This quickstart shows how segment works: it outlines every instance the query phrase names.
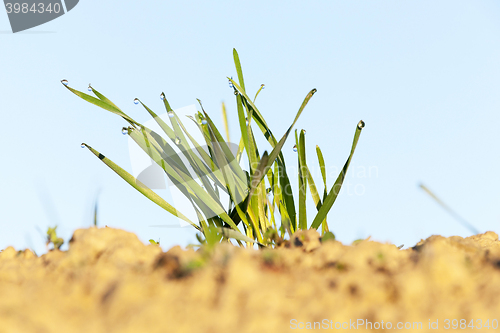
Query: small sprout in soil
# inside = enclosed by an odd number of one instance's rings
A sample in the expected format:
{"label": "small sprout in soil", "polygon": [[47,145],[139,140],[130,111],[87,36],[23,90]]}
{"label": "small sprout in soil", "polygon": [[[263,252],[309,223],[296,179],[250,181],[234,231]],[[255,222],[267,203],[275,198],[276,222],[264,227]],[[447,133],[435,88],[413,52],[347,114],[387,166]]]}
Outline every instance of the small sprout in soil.
{"label": "small sprout in soil", "polygon": [[332,232],[328,231],[330,232],[326,232],[323,236],[322,235],[321,242],[333,241],[335,240],[335,236]]}
{"label": "small sprout in soil", "polygon": [[262,258],[263,262],[266,267],[272,267],[276,266],[277,260],[278,260],[278,256],[276,252],[275,251],[267,250],[267,249],[262,252]]}
{"label": "small sprout in soil", "polygon": [[277,230],[273,228],[270,228],[265,232],[264,237],[264,244],[267,245],[274,245],[278,247],[283,245],[286,241],[279,235],[278,230]]}
{"label": "small sprout in soil", "polygon": [[363,241],[365,240],[363,239],[357,239],[353,241],[352,244],[352,245],[356,245],[362,242]]}
{"label": "small sprout in soil", "polygon": [[347,265],[343,263],[337,263],[336,266],[337,270],[342,271],[348,270],[347,269]]}
{"label": "small sprout in soil", "polygon": [[364,241],[366,241],[370,240],[371,236],[370,236],[365,239],[357,239],[352,242],[353,247],[354,245],[358,245],[360,243]]}
{"label": "small sprout in soil", "polygon": [[157,241],[156,241],[152,239],[150,239],[149,242],[154,245],[160,245],[160,239]]}
{"label": "small sprout in soil", "polygon": [[53,249],[60,249],[60,247],[64,244],[64,240],[62,238],[58,237],[56,232],[57,226],[53,227],[55,228],[50,228],[49,226],[47,233],[47,240],[46,245],[48,246],[51,244],[53,244]]}

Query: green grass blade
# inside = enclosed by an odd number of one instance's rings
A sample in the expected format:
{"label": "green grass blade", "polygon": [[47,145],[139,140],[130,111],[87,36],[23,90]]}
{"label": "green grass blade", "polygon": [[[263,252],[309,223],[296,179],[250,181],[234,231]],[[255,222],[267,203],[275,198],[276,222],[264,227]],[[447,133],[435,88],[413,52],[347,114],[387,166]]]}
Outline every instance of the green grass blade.
{"label": "green grass blade", "polygon": [[231,229],[222,227],[217,229],[222,235],[224,237],[246,242],[256,243],[261,246],[266,246],[261,243],[241,233]]}
{"label": "green grass blade", "polygon": [[[216,182],[221,188],[225,189],[221,182],[216,176],[221,173],[215,171],[212,173],[210,169],[194,152],[191,148],[183,133],[183,129],[187,133],[186,129],[174,111],[170,111],[170,113],[173,113],[173,117],[169,117],[173,126],[176,137],[175,142],[177,146],[181,151],[188,161],[196,175],[201,179],[205,186],[209,191],[211,195],[215,195],[218,197],[215,192],[211,191],[211,185],[207,183],[209,178],[214,182]],[[191,141],[195,140],[189,135],[188,135]],[[198,143],[195,141],[196,145]]]}
{"label": "green grass blade", "polygon": [[[147,128],[142,128],[139,134],[139,130],[135,130],[129,129],[129,134],[134,141],[149,155],[151,159],[159,165],[165,172],[174,185],[191,201],[195,201],[206,214],[212,214],[213,212],[207,209],[207,206],[199,200],[195,192],[192,188],[195,182],[199,186],[192,178],[190,174],[184,168],[180,166],[172,159],[171,155],[167,155],[159,142],[154,139],[157,138],[162,142],[164,146],[169,146],[159,135]],[[191,187],[187,185],[191,183]]]}
{"label": "green grass blade", "polygon": [[474,235],[476,235],[480,233],[478,229],[477,229],[471,224],[448,206],[441,200],[429,189],[424,185],[420,183],[419,187],[423,190],[430,196],[444,209],[451,215],[461,224],[471,231]]}
{"label": "green grass blade", "polygon": [[173,141],[175,141],[175,134],[173,130],[153,111],[143,103],[139,100],[140,103],[157,123],[167,136]]}
{"label": "green grass blade", "polygon": [[[225,141],[211,119],[205,111],[204,113],[205,118],[207,121],[207,127],[213,135],[218,143],[224,154],[228,165],[231,169],[235,176],[234,178],[239,189],[244,190],[248,188],[245,174]],[[211,142],[212,146],[214,144]],[[209,139],[212,140],[212,138]]]}
{"label": "green grass blade", "polygon": [[222,114],[223,118],[224,126],[226,132],[227,142],[231,142],[230,137],[228,122],[228,120],[225,103],[223,101],[222,103]]}
{"label": "green grass blade", "polygon": [[[252,118],[254,119],[264,135],[273,148],[277,147],[278,143],[261,114],[254,104],[239,85],[235,81],[228,77],[228,79],[245,100],[252,110]],[[288,212],[294,229],[296,228],[296,216],[293,195],[291,191],[283,191],[284,205]],[[280,175],[280,183],[283,188],[290,188],[290,182],[285,167],[284,159],[280,148],[277,153],[277,157],[273,158],[272,160],[277,158],[279,166],[281,170]],[[311,96],[317,91],[313,88]],[[303,103],[303,107],[308,102]]]}
{"label": "green grass blade", "polygon": [[165,95],[163,91],[161,94],[161,99],[163,100],[165,107],[167,111],[168,112],[173,111],[173,110],[168,102],[168,100],[167,100]]}
{"label": "green grass blade", "polygon": [[279,183],[282,190],[281,192],[283,201],[283,204],[286,209],[286,213],[290,220],[292,228],[293,233],[297,228],[297,220],[293,192],[288,175],[287,174],[286,169],[283,163],[278,160],[277,164],[279,169]]}
{"label": "green grass blade", "polygon": [[244,99],[252,109],[252,116],[255,120],[262,132],[273,147],[275,146],[277,142],[275,138],[269,128],[262,115],[258,109],[242,88],[235,81],[230,78],[228,78],[239,93]]}
{"label": "green grass blade", "polygon": [[243,142],[243,137],[241,137],[240,140],[236,157],[238,163],[240,163],[242,154],[244,149],[245,149],[244,140]]}
{"label": "green grass blade", "polygon": [[[202,158],[206,165],[211,167],[212,171],[215,172],[216,170],[215,165],[213,160],[207,152],[201,146],[187,131],[182,124],[183,123],[180,123],[182,128],[193,144],[196,148],[199,154]],[[192,117],[188,116],[188,118],[192,120],[197,126],[200,131],[204,136],[204,140],[206,141],[207,147],[210,152],[211,148],[211,142],[206,140],[208,134],[207,125],[201,124]],[[219,177],[220,182],[222,178]]]}
{"label": "green grass blade", "polygon": [[116,107],[114,108],[121,109],[113,103],[113,102],[96,90],[90,85],[89,86],[89,87],[94,94],[101,100],[106,103],[111,104],[109,105]]}
{"label": "green grass blade", "polygon": [[283,203],[281,200],[279,203],[281,215],[281,223],[284,228],[288,231],[290,238],[295,231],[295,230],[285,207],[284,208]]}
{"label": "green grass blade", "polygon": [[[323,197],[323,201],[327,199],[326,198],[328,194],[327,189],[328,189],[327,184],[327,177],[325,164],[322,152],[319,146],[317,144],[316,149],[316,151],[321,172],[324,185]],[[329,231],[328,225],[327,223],[327,219],[326,216],[322,224],[322,235]],[[320,205],[316,204],[319,211],[321,204]],[[311,183],[312,181],[312,176],[311,178]]]}
{"label": "green grass blade", "polygon": [[189,223],[197,229],[200,230],[199,226],[196,225],[180,212],[155,193],[155,192],[148,188],[142,183],[126,171],[117,165],[109,159],[91,147],[85,144],[81,144],[86,147],[96,156],[123,179],[138,191],[156,204],[175,216]]}
{"label": "green grass blade", "polygon": [[254,191],[257,186],[261,183],[262,175],[263,173],[267,172],[266,169],[267,164],[268,165],[269,161],[269,157],[267,152],[266,150],[261,158],[259,163],[253,175],[252,176],[250,193]]}
{"label": "green grass blade", "polygon": [[226,168],[227,162],[220,146],[216,140],[215,136],[210,128],[209,130],[212,137],[213,146],[214,150],[213,150],[217,164],[221,166],[221,170],[225,181],[225,186],[228,190],[233,201],[237,204],[241,202],[245,197],[244,192],[237,188],[235,182],[234,175],[231,171],[227,166]]}
{"label": "green grass blade", "polygon": [[317,155],[320,168],[324,185],[324,191],[326,195],[327,189],[327,180],[326,169],[324,160],[322,152],[319,146],[317,144],[316,149]]}
{"label": "green grass blade", "polygon": [[123,118],[132,125],[141,125],[127,115],[113,104],[110,104],[106,102],[77,90],[70,87],[66,85],[63,86],[72,92],[79,97],[88,102],[104,109],[122,117]]}
{"label": "green grass blade", "polygon": [[283,200],[282,197],[281,192],[281,188],[279,182],[279,176],[278,165],[276,162],[274,165],[274,169],[272,182],[270,182],[272,185],[271,190],[272,188],[273,196],[273,202],[277,205],[279,210],[279,205],[278,203]]}
{"label": "green grass blade", "polygon": [[[293,195],[291,191],[290,183],[285,169],[284,162],[278,161],[280,171],[279,176],[281,186],[284,188],[290,189],[290,191],[283,191],[284,202],[285,201],[284,207],[286,207],[289,217],[290,215],[295,230],[295,219],[296,214],[293,199]],[[263,172],[259,174],[258,182],[260,183],[275,159],[281,155],[281,150],[285,142],[288,135],[301,113],[307,103],[303,103],[291,127],[282,139],[278,144],[274,146],[273,152],[271,153],[272,157],[269,157],[267,165]],[[239,107],[240,119],[240,126],[242,130],[243,134],[243,138],[245,138],[245,133],[248,133],[249,126],[246,126],[246,121],[244,120],[244,116],[241,116],[243,112],[242,107]],[[250,148],[246,151],[252,150],[249,137],[247,137],[248,145]],[[253,162],[255,165],[256,161]],[[306,97],[308,101],[309,98]],[[267,132],[270,133],[270,130]]]}
{"label": "green grass blade", "polygon": [[264,89],[265,85],[263,83],[257,92],[254,98],[253,103],[255,103],[256,99],[260,92]]}
{"label": "green grass blade", "polygon": [[[235,204],[235,209],[239,217],[245,224],[248,228],[250,226],[248,220],[246,219],[245,212],[241,208],[242,203],[246,193],[245,193],[243,189],[238,187],[235,181],[237,175],[232,172],[230,168],[222,167],[221,170],[225,180],[227,189],[228,189],[231,198]],[[224,165],[228,161],[224,161],[225,157],[220,146],[220,143],[216,141],[215,135],[209,126],[209,132],[211,136],[212,140],[213,152],[217,161],[219,165]],[[233,213],[230,218],[234,225],[235,230],[236,225],[240,220],[234,221],[234,217]],[[262,241],[262,239],[258,237],[259,241]],[[231,163],[235,163],[234,159]],[[256,236],[259,236],[258,232]]]}
{"label": "green grass blade", "polygon": [[[190,139],[195,145],[197,150],[201,156],[207,155],[205,156],[210,160],[206,153],[197,143],[189,134],[182,123],[171,109],[163,92],[162,94],[163,100],[167,111],[174,113],[174,117],[169,117],[174,125],[174,130],[167,125],[157,114],[141,102],[142,105],[155,120],[169,138],[176,144],[177,138],[181,135],[180,140],[183,145],[178,145],[179,148],[186,157],[202,182],[206,183],[205,177],[207,176],[220,185],[221,185],[220,179],[217,179],[217,172],[212,173],[207,165],[200,160],[197,155],[192,152],[183,135],[179,127],[180,126],[188,135]],[[173,148],[164,141],[163,138],[155,133],[150,131],[150,133],[162,147],[167,154],[169,156],[183,169],[184,173],[189,174],[189,172],[184,164]],[[209,189],[209,185],[205,184],[206,188]],[[179,131],[182,134],[177,134]]]}
{"label": "green grass blade", "polygon": [[[175,170],[167,163],[162,165],[169,175],[170,174],[176,177],[176,173],[181,176],[179,181],[192,191],[196,197],[214,213],[213,216],[218,216],[224,220],[228,224],[235,229],[238,230],[234,222],[230,219],[219,200],[218,200],[216,196],[209,193],[204,189],[192,178],[190,174],[183,174],[181,170]],[[131,132],[131,136],[135,136],[140,143],[140,141],[137,135],[133,135],[135,131]],[[155,148],[156,148],[155,142],[152,142]],[[149,136],[147,139],[152,140]]]}
{"label": "green grass blade", "polygon": [[317,229],[326,217],[328,213],[333,205],[340,191],[348,169],[350,163],[359,139],[360,134],[364,126],[365,125],[363,121],[360,121],[357,126],[350,154],[343,168],[331,189],[328,195],[324,201],[322,206],[318,212],[312,223],[311,228]]}
{"label": "green grass blade", "polygon": [[[261,233],[265,233],[268,228],[271,227],[265,211],[265,207],[267,200],[266,190],[264,180],[256,187],[257,192],[258,208],[259,217],[261,228]],[[260,172],[264,172],[264,169],[267,162],[261,160],[259,165],[256,169],[256,173]],[[267,159],[268,157],[267,152],[264,152],[263,158]],[[262,164],[262,171],[258,169]]]}
{"label": "green grass blade", "polygon": [[239,56],[236,50],[236,49],[233,48],[233,56],[235,64],[236,69],[237,71],[238,77],[242,90],[245,91],[245,87],[242,70],[240,61]]}
{"label": "green grass blade", "polygon": [[306,172],[307,182],[309,186],[310,192],[317,210],[319,210],[322,204],[320,195],[319,194],[313,178],[311,173],[308,167],[306,166],[305,170]]}
{"label": "green grass blade", "polygon": [[[179,120],[179,124],[192,143],[195,147],[201,159],[193,152],[192,157],[195,162],[201,171],[203,172],[219,186],[224,189],[223,185],[223,177],[221,172],[219,169],[211,168],[211,167],[216,165],[212,159],[200,145],[190,134],[186,129],[183,124]],[[198,123],[201,133],[203,131]]]}
{"label": "green grass blade", "polygon": [[96,228],[98,224],[98,204],[97,199],[94,205],[94,213],[93,224]]}
{"label": "green grass blade", "polygon": [[[130,127],[128,133],[131,137],[148,155],[153,160],[161,166],[161,161],[167,162],[169,166],[175,167],[177,170],[181,170],[185,175],[189,175],[189,172],[186,166],[174,150],[160,135],[146,127],[141,127],[140,129],[136,130]],[[181,182],[183,180],[179,179],[177,180]]]}
{"label": "green grass blade", "polygon": [[269,155],[269,159],[265,171],[261,176],[259,183],[267,172],[268,168],[270,168],[280,153],[289,135],[298,119],[302,113],[305,107],[309,101],[316,91],[316,89],[312,89],[308,94],[304,100],[296,115],[295,119],[280,141],[277,143],[272,151]]}
{"label": "green grass blade", "polygon": [[198,199],[201,201],[196,200],[197,204],[201,203],[200,208],[207,206],[210,210],[210,213],[205,209],[203,210],[206,215],[218,215],[225,219],[223,220],[231,225],[232,221],[228,222],[229,218],[217,197],[213,193],[209,193],[196,182],[189,173],[185,173],[173,163],[171,158],[167,156],[162,157],[162,152],[154,138],[145,130],[142,131],[142,135],[133,130],[128,133],[136,142],[154,161],[162,167],[169,176],[174,178],[177,183],[184,184],[192,197]]}
{"label": "green grass blade", "polygon": [[307,170],[305,150],[305,142],[304,131],[300,131],[300,138],[297,138],[297,131],[295,131],[295,135],[297,144],[298,163],[299,171],[298,173],[299,177],[299,228],[303,230],[307,230],[306,198],[307,178]]}
{"label": "green grass blade", "polygon": [[[189,187],[187,187],[187,182],[192,179],[189,173],[185,171],[185,169],[178,165],[169,155],[165,154],[165,151],[155,139],[154,132],[147,128],[142,128],[139,130],[129,129],[129,135],[138,145],[142,149],[147,153],[149,157],[161,167],[175,186],[185,195],[190,199],[196,197],[194,191]],[[157,136],[161,143],[163,139],[158,134]],[[166,141],[162,143],[167,146]]]}
{"label": "green grass blade", "polygon": [[[235,211],[237,212],[238,216],[248,227],[250,226],[246,218],[245,213],[241,208],[241,204],[243,200],[245,193],[240,189],[236,186],[235,182],[234,175],[229,168],[222,167],[221,170],[225,180],[227,189],[229,190],[230,196],[235,204]],[[221,165],[226,162],[223,161],[224,155],[219,145],[216,141],[215,137],[212,131],[210,129],[210,134],[212,137],[215,157]],[[240,221],[235,222],[233,213],[231,219],[233,221],[235,226]],[[261,239],[258,240],[262,241]]]}
{"label": "green grass blade", "polygon": [[241,147],[241,142],[243,142],[243,146],[247,154],[249,161],[251,161],[250,156],[250,149],[249,142],[248,127],[246,123],[247,122],[246,117],[244,111],[243,104],[241,98],[242,97],[238,94],[236,97],[237,108],[239,124],[240,125],[241,137],[238,154],[242,155],[240,153],[240,148],[242,153],[243,149]]}

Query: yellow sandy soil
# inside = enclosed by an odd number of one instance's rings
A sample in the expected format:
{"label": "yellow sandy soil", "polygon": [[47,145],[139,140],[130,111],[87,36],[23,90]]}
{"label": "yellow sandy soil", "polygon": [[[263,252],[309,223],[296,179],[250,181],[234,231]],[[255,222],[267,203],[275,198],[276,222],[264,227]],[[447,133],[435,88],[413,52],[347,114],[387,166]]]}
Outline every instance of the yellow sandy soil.
{"label": "yellow sandy soil", "polygon": [[[248,250],[226,245],[218,246],[209,258],[198,252],[174,247],[164,254],[158,246],[142,244],[134,234],[112,228],[76,230],[67,252],[53,251],[37,258],[30,250],[18,251],[10,247],[0,252],[0,332],[87,332],[287,332],[316,325],[317,330],[344,331],[357,327],[359,331],[364,331],[368,320],[378,333],[391,324],[393,330],[399,325],[404,332],[428,332],[429,322],[437,324],[440,332],[458,320],[457,325],[464,332],[492,331],[500,318],[500,244],[497,234],[491,232],[467,238],[432,236],[411,249],[399,251],[394,245],[365,241],[353,246],[347,246],[335,241],[321,243],[315,230],[297,234],[288,247],[271,250]],[[422,322],[422,328],[407,329],[415,323]]]}

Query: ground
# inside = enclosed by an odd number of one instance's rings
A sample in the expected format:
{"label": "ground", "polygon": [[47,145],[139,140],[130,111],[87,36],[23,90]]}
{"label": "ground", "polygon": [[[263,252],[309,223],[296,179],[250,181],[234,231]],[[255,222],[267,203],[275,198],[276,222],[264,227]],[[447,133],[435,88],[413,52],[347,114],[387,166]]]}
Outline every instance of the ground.
{"label": "ground", "polygon": [[298,232],[288,246],[272,250],[243,249],[226,244],[218,245],[211,254],[175,247],[164,253],[157,245],[145,245],[134,234],[111,228],[90,228],[75,230],[68,252],[54,250],[37,258],[30,250],[17,251],[11,246],[0,252],[0,332],[124,332],[287,332],[303,328],[338,330],[356,328],[360,331],[381,331],[406,327],[405,332],[427,332],[430,324],[439,331],[455,327],[467,331],[488,330],[498,327],[500,299],[500,244],[497,233],[489,232],[467,238],[433,236],[408,249],[402,250],[391,244],[384,244],[367,240],[349,246],[330,240],[322,243],[316,231]]}

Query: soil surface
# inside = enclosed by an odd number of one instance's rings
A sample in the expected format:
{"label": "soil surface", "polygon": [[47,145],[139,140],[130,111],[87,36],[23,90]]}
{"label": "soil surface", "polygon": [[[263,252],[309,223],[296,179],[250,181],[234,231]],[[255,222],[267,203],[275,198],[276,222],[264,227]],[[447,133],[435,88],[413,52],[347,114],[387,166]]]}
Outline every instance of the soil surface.
{"label": "soil surface", "polygon": [[362,331],[390,331],[398,328],[405,332],[428,332],[430,324],[439,331],[456,328],[466,332],[495,331],[500,319],[500,245],[497,234],[489,232],[467,238],[432,236],[410,249],[400,250],[395,246],[366,240],[350,246],[332,240],[321,243],[316,231],[298,232],[286,247],[270,250],[243,249],[225,244],[218,246],[209,254],[175,247],[164,253],[157,245],[145,245],[133,233],[110,228],[76,230],[66,252],[55,250],[37,258],[30,250],[18,251],[11,247],[0,252],[0,332],[82,332],[89,333],[112,332],[287,332],[303,328],[337,331],[357,330]]}

